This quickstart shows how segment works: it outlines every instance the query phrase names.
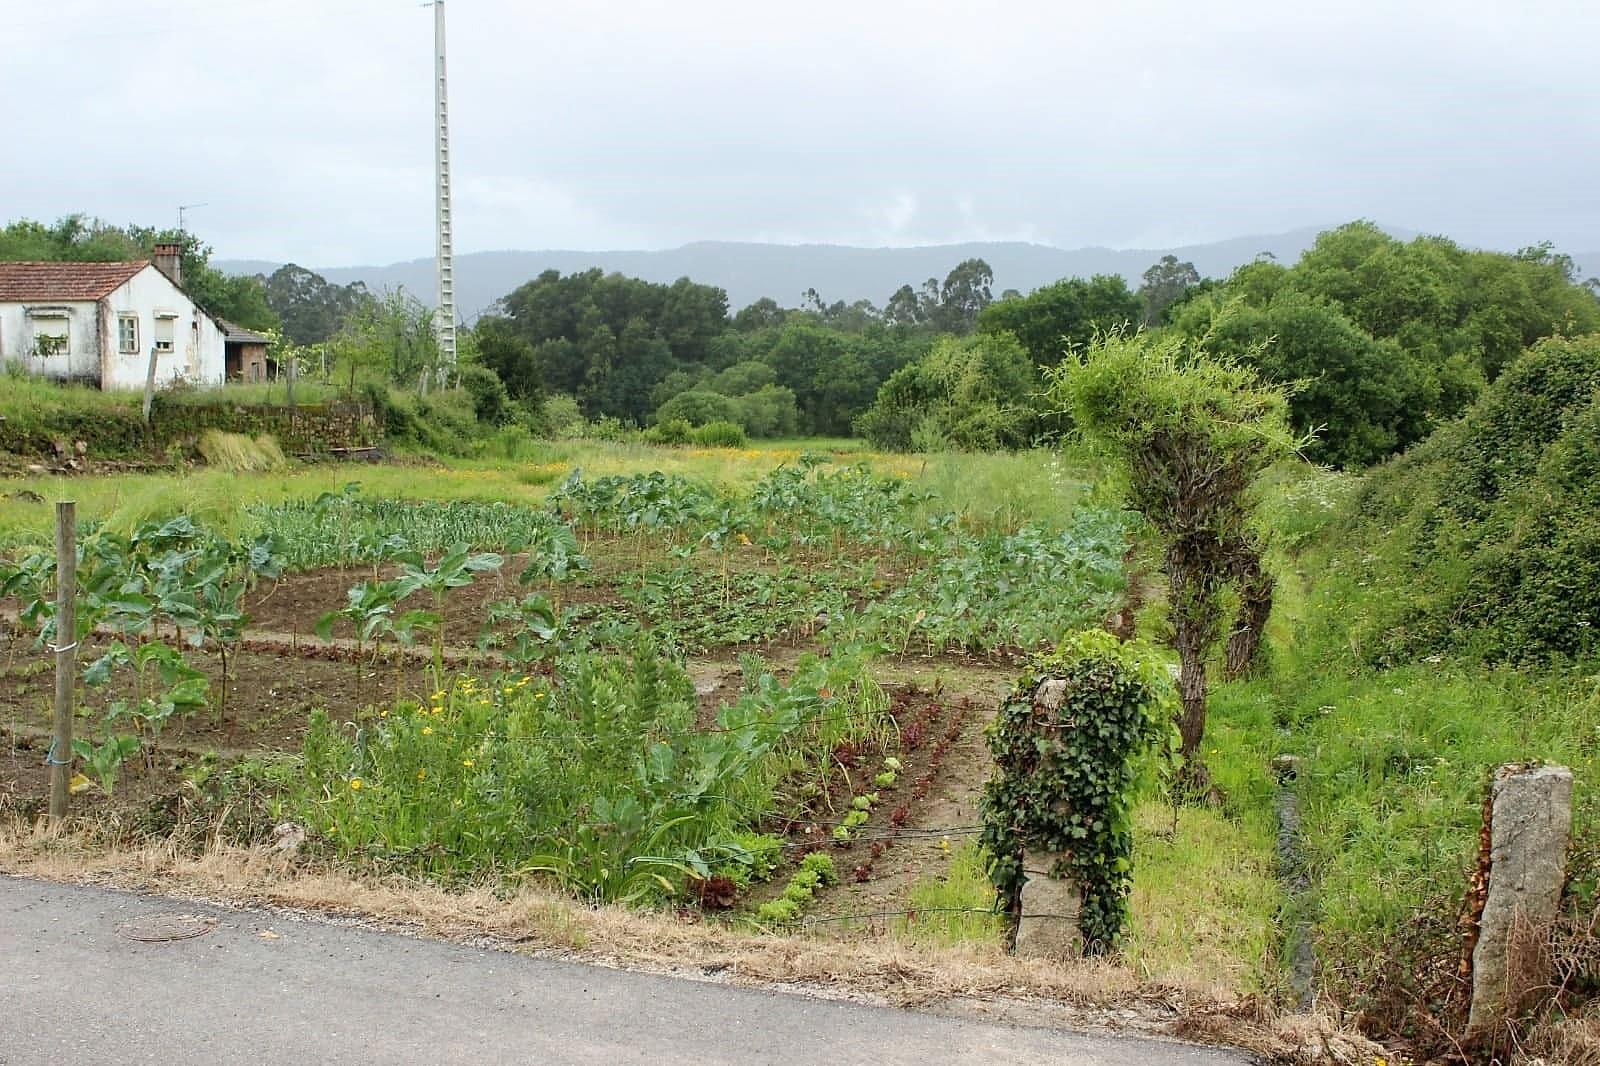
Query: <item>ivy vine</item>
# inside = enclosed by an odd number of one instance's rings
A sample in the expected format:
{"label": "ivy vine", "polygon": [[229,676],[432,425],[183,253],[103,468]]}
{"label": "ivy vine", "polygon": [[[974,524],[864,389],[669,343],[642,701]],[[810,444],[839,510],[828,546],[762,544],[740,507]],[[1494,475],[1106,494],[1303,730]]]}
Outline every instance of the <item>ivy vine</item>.
{"label": "ivy vine", "polygon": [[1116,947],[1124,924],[1132,879],[1131,812],[1142,768],[1153,750],[1169,754],[1176,747],[1172,685],[1160,663],[1147,652],[1096,629],[1069,636],[1054,653],[1034,662],[1018,681],[988,731],[988,743],[997,767],[985,788],[981,809],[984,845],[994,857],[990,875],[1013,919],[1020,916],[1024,850],[1060,854],[1049,874],[1074,880],[1083,894],[1079,925],[1086,953],[1099,955]]}

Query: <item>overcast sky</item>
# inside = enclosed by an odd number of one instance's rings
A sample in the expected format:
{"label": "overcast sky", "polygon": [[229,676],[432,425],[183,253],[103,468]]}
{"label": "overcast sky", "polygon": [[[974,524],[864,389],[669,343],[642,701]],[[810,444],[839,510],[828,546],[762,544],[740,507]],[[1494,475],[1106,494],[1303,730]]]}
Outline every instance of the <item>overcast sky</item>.
{"label": "overcast sky", "polygon": [[[1508,249],[1547,239],[1572,253],[1600,250],[1600,79],[1593,76],[1600,3],[1344,0],[1338,3],[865,0],[677,0],[447,0],[457,252],[512,248],[661,248],[704,239],[899,245],[1013,238],[1063,246],[1161,247],[1359,218]],[[0,213],[48,220],[78,210],[113,220],[169,225],[179,204],[200,203],[188,221],[221,255],[338,266],[432,256],[432,15],[408,0],[4,0],[0,92],[8,137],[0,172]]]}

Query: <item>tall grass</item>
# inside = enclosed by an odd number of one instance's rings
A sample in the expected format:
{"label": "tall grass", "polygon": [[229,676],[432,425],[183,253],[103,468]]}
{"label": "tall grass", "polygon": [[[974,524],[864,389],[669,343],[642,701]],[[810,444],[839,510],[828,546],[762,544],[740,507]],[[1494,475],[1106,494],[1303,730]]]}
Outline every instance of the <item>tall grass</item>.
{"label": "tall grass", "polygon": [[[287,404],[289,398],[287,381],[281,380],[256,382],[230,382],[220,386],[176,389],[162,392],[163,402],[193,405],[231,404],[251,406],[266,406]],[[342,387],[303,378],[294,383],[294,400],[296,404],[316,404],[336,402],[349,399],[349,392]]]}
{"label": "tall grass", "polygon": [[208,465],[232,473],[260,472],[280,469],[287,465],[287,459],[273,436],[263,434],[253,439],[245,435],[210,429],[201,434],[197,447]]}
{"label": "tall grass", "polygon": [[139,408],[142,396],[136,391],[104,391],[80,384],[64,384],[47,378],[8,371],[0,374],[0,411],[9,421],[32,422],[46,415],[61,413],[117,409],[126,410]]}
{"label": "tall grass", "polygon": [[897,936],[918,943],[955,944],[966,942],[999,942],[1007,921],[995,911],[996,893],[987,873],[989,855],[970,841],[950,850],[949,864],[944,873],[924,877],[910,887],[906,906],[909,913],[895,920],[892,927]]}
{"label": "tall grass", "polygon": [[1271,565],[1281,578],[1265,651],[1268,661],[1261,677],[1215,688],[1206,743],[1212,771],[1251,768],[1255,781],[1222,780],[1228,803],[1245,820],[1270,818],[1271,791],[1261,771],[1278,753],[1297,756],[1305,858],[1314,885],[1309,910],[1326,983],[1346,1004],[1360,999],[1383,968],[1416,964],[1397,955],[1398,938],[1426,914],[1452,928],[1476,854],[1483,798],[1493,769],[1506,762],[1554,762],[1572,766],[1578,782],[1575,800],[1577,847],[1571,859],[1576,884],[1592,884],[1600,869],[1594,838],[1600,826],[1600,681],[1600,662],[1570,663],[1514,669],[1441,654],[1385,670],[1370,664],[1350,635],[1397,590],[1375,586],[1330,564],[1330,558],[1351,551],[1380,550],[1378,546],[1329,544],[1326,538],[1358,482],[1354,477],[1306,468],[1279,472],[1269,481],[1264,510],[1280,538]]}

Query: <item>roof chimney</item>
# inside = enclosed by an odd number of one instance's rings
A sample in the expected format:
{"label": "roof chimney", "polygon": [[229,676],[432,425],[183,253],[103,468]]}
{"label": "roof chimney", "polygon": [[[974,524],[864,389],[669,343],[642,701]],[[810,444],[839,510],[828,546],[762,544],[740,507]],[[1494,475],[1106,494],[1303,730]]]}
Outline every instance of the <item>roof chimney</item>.
{"label": "roof chimney", "polygon": [[153,251],[153,264],[176,285],[181,286],[181,260],[182,246],[179,242],[166,241],[154,243]]}

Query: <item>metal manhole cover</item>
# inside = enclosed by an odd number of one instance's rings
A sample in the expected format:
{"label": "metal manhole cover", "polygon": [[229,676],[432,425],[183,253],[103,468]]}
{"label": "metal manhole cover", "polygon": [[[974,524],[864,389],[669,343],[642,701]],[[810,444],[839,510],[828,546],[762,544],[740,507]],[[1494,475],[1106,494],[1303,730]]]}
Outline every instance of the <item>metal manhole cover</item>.
{"label": "metal manhole cover", "polygon": [[218,919],[187,914],[152,914],[134,918],[117,926],[118,933],[128,939],[148,943],[159,943],[190,939],[209,933],[216,927]]}

